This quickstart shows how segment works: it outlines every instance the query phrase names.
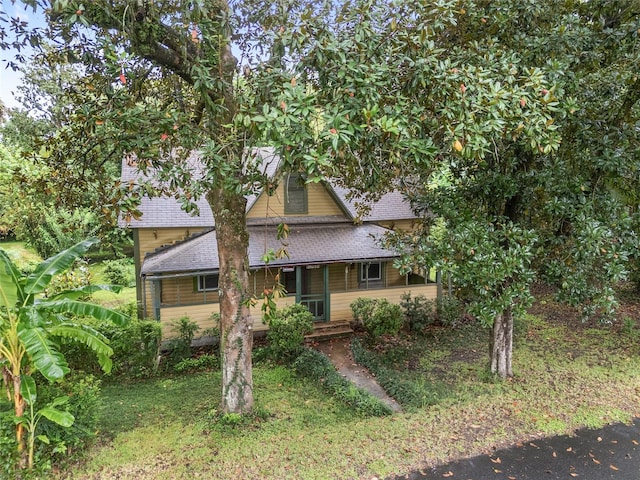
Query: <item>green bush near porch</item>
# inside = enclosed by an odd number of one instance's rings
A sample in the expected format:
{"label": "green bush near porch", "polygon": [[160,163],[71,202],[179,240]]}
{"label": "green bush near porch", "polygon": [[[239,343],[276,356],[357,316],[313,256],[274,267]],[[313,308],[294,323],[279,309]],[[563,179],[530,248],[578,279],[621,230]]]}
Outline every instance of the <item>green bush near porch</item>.
{"label": "green bush near porch", "polygon": [[404,317],[402,309],[399,305],[390,303],[387,299],[383,298],[379,299],[360,297],[350,304],[357,329],[361,325],[371,338],[375,339],[383,335],[396,335],[401,329],[404,322]]}
{"label": "green bush near porch", "polygon": [[302,352],[304,343],[304,336],[313,331],[313,316],[305,306],[300,304],[294,304],[278,311],[269,319],[268,323],[269,329],[267,333],[267,338],[269,342],[269,351],[274,360],[279,361],[287,362],[292,360]]}

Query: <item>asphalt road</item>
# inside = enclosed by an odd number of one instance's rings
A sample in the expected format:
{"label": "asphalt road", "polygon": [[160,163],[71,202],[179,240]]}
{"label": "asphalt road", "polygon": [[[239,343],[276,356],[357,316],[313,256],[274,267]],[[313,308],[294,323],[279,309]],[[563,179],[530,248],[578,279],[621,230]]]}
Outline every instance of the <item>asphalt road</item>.
{"label": "asphalt road", "polygon": [[640,419],[636,419],[632,425],[617,424],[598,430],[582,430],[577,432],[575,436],[561,436],[538,440],[495,452],[491,456],[485,455],[461,460],[434,468],[412,473],[395,479],[423,480],[442,479],[450,478],[454,480],[547,480],[564,479],[603,480],[607,479],[624,480],[640,480]]}

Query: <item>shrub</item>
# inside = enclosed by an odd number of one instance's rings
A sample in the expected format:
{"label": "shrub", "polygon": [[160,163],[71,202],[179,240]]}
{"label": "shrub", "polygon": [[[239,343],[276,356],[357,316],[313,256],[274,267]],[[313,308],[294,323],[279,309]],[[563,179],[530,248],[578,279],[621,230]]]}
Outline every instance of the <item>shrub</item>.
{"label": "shrub", "polygon": [[2,417],[0,417],[0,478],[16,478],[17,474],[16,470],[19,462],[19,458],[17,450],[17,444],[15,438],[15,427],[13,423],[10,419],[14,414],[9,403],[6,403],[6,410],[4,403],[0,406]]}
{"label": "shrub", "polygon": [[365,331],[373,338],[388,334],[393,335],[397,334],[403,325],[403,315],[401,307],[398,305],[389,303],[387,299],[373,299],[361,297],[352,302],[351,307],[354,318],[357,325],[361,324]]}
{"label": "shrub", "polygon": [[358,388],[339,374],[332,363],[324,354],[310,348],[305,348],[294,362],[294,368],[298,374],[321,384],[323,388],[335,398],[345,404],[353,408],[358,414],[368,416],[383,416],[392,414],[391,408],[365,390]]}
{"label": "shrub", "polygon": [[125,286],[130,286],[133,280],[133,265],[129,259],[119,259],[115,260],[105,260],[103,263],[104,267],[104,273],[107,279],[111,284]]}
{"label": "shrub", "polygon": [[372,315],[377,302],[375,299],[363,297],[359,297],[350,304],[350,307],[352,311],[353,319],[351,327],[355,330],[364,330],[364,325],[365,319],[369,319]]}
{"label": "shrub", "polygon": [[205,370],[206,371],[218,369],[220,366],[220,362],[218,356],[206,354],[207,355],[202,355],[196,358],[188,358],[179,362],[174,366],[174,370],[178,373],[191,373]]}
{"label": "shrub", "polygon": [[188,316],[185,316],[173,322],[172,325],[174,332],[178,333],[178,337],[171,340],[169,344],[170,353],[169,356],[171,365],[174,365],[183,360],[191,357],[191,345],[196,333],[198,332],[200,328],[197,323],[191,320]]}
{"label": "shrub", "polygon": [[365,349],[358,339],[354,338],[351,344],[351,348],[354,356],[354,360],[359,364],[369,369],[376,377],[376,379],[382,388],[392,397],[405,408],[419,408],[437,403],[440,395],[437,389],[424,380],[420,382],[415,382],[399,379],[397,373],[392,369],[385,367],[375,354]]}
{"label": "shrub", "polygon": [[437,320],[436,306],[434,301],[428,299],[423,295],[419,295],[413,298],[407,293],[401,297],[401,306],[404,312],[408,329],[413,332],[421,332],[428,326],[433,325]]}
{"label": "shrub", "polygon": [[280,361],[289,361],[299,355],[302,350],[304,343],[304,336],[313,331],[313,316],[305,306],[300,304],[294,304],[283,309],[276,311],[269,321],[269,329],[267,333],[267,338],[269,342],[269,350],[275,360]]}
{"label": "shrub", "polygon": [[14,225],[17,237],[25,242],[37,251],[43,258],[47,258],[58,252],[66,249],[86,238],[94,236],[100,228],[100,223],[96,214],[89,209],[76,209],[72,211],[52,206],[47,206],[40,204],[30,204],[24,207],[16,214],[21,215],[21,220]]}
{"label": "shrub", "polygon": [[80,288],[91,284],[91,275],[87,261],[83,259],[77,259],[74,263],[71,268],[64,272],[55,276],[51,281],[45,291],[45,295],[50,296],[65,291]]}
{"label": "shrub", "polygon": [[37,435],[46,435],[50,443],[41,447],[49,458],[59,456],[59,460],[64,460],[70,455],[83,449],[95,438],[99,423],[100,393],[100,381],[90,374],[78,373],[71,373],[60,382],[54,383],[48,383],[43,379],[40,383],[37,408],[41,408],[56,398],[65,396],[70,398],[64,408],[75,417],[74,423],[66,428],[49,421],[42,421],[38,424]]}
{"label": "shrub", "polygon": [[365,328],[371,336],[376,337],[383,335],[395,335],[399,332],[403,325],[403,316],[401,307],[399,305],[390,303],[385,299],[379,299],[377,306],[369,322],[365,324]]}
{"label": "shrub", "polygon": [[436,309],[439,322],[444,326],[454,327],[461,321],[464,311],[462,303],[456,297],[450,296],[444,296],[436,300]]}
{"label": "shrub", "polygon": [[[161,334],[160,324],[156,321],[142,321],[133,317],[125,327],[119,327],[111,322],[88,321],[87,326],[97,331],[107,338],[114,353],[112,357],[113,365],[111,374],[137,378],[150,376],[155,370],[160,346]],[[97,376],[104,375],[97,363],[94,355],[85,345],[75,342],[63,344],[61,348],[72,370],[82,370]]]}

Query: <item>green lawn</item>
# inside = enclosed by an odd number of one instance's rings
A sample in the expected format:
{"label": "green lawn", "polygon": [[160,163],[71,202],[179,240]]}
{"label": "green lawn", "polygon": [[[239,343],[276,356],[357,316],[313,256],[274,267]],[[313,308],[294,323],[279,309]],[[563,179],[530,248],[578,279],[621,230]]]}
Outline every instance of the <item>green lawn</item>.
{"label": "green lawn", "polygon": [[[20,270],[30,270],[43,260],[32,250],[25,246],[23,242],[11,241],[13,242],[0,242],[0,249],[3,249]],[[92,300],[97,303],[112,308],[136,301],[136,294],[135,287],[127,287],[117,294],[106,291],[97,292],[92,296]],[[104,273],[104,267],[102,263],[94,263],[90,265],[91,279],[91,284],[105,284],[109,283]],[[16,294],[9,281],[4,268],[0,268],[0,285],[8,296],[9,303],[12,304],[16,302]],[[131,267],[133,271],[133,264]]]}
{"label": "green lawn", "polygon": [[420,338],[400,337],[377,346],[374,352],[404,380],[436,385],[440,394],[434,405],[383,418],[361,418],[323,393],[317,385],[301,380],[286,368],[258,365],[255,369],[256,416],[253,420],[215,415],[220,398],[220,372],[180,376],[105,387],[103,419],[99,439],[86,453],[85,458],[59,474],[59,478],[97,479],[218,478],[271,478],[275,479],[378,478],[404,473],[461,456],[474,455],[516,442],[572,431],[583,426],[596,427],[609,422],[628,421],[640,412],[640,346],[636,329],[628,331],[584,325],[578,321],[541,312],[517,324],[514,358],[515,378],[500,383],[486,373],[487,332],[472,324],[455,329],[433,328]]}
{"label": "green lawn", "polygon": [[[0,249],[5,251],[16,266],[20,269],[27,269],[39,263],[41,259],[33,250],[26,248],[22,242],[0,242]],[[7,296],[9,304],[13,305],[17,299],[15,289],[9,279],[3,266],[0,269],[0,286]]]}

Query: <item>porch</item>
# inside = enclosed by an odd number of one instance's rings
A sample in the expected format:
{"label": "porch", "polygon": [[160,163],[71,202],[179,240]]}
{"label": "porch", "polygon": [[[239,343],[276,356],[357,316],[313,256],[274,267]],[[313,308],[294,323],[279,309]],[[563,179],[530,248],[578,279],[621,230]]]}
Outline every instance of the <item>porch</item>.
{"label": "porch", "polygon": [[[353,320],[350,304],[359,297],[378,298],[386,298],[389,302],[399,304],[403,295],[409,293],[412,297],[423,295],[429,299],[436,299],[438,292],[438,285],[434,283],[420,284],[354,290],[328,293],[323,308],[328,315],[323,319],[324,322],[335,323]],[[172,324],[182,317],[188,316],[191,320],[197,323],[200,328],[200,332],[216,326],[213,315],[219,313],[219,302],[185,305],[160,306],[158,310],[158,318],[162,327],[162,336],[166,339],[175,336]],[[267,331],[267,326],[262,321],[262,313],[260,303],[251,308],[254,332]],[[296,303],[297,296],[293,294],[277,300],[278,309]]]}

